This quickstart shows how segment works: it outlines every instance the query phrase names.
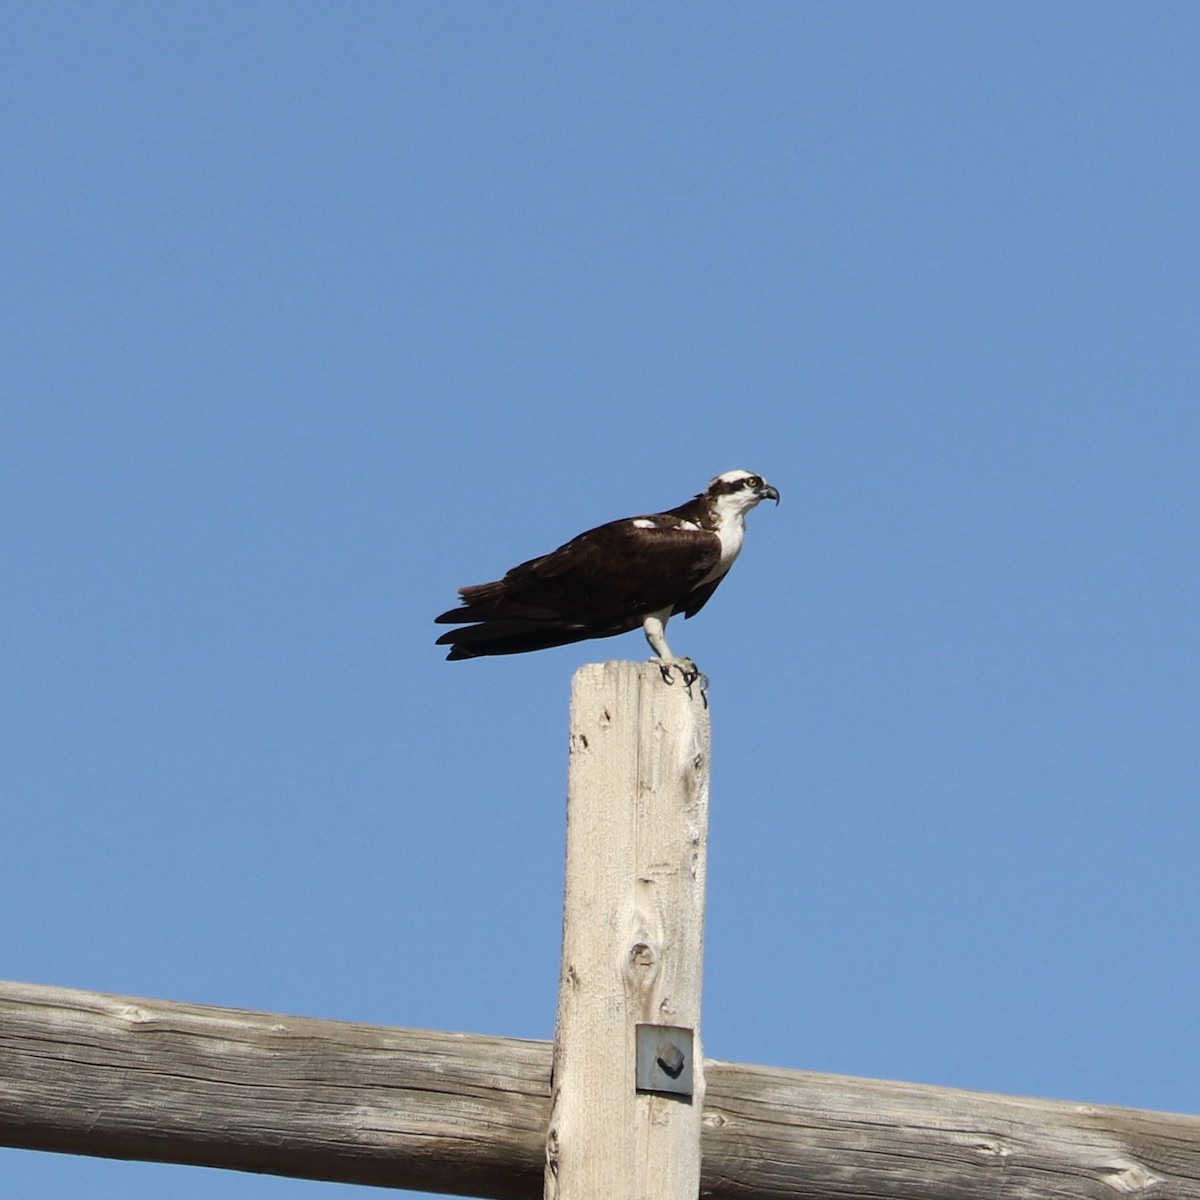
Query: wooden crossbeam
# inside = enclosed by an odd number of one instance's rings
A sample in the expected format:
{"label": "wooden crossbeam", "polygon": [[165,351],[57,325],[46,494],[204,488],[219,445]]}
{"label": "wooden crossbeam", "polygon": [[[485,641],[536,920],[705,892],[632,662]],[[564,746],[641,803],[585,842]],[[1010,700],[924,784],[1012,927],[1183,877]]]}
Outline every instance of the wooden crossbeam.
{"label": "wooden crossbeam", "polygon": [[[534,1200],[542,1194],[545,1134],[550,1118],[551,1043],[389,1028],[116,996],[5,982],[0,985],[0,1145],[119,1158],[179,1163],[508,1200]],[[1200,1121],[1198,1117],[1029,1099],[707,1061],[700,1196],[714,1200],[878,1200],[1052,1200],[1136,1197],[1200,1200]]]}

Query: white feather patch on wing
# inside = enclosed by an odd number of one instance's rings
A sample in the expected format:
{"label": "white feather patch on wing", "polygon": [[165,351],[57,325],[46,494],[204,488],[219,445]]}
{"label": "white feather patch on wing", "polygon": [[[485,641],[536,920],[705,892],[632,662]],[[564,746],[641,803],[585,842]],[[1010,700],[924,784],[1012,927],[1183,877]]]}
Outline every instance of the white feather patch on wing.
{"label": "white feather patch on wing", "polygon": [[633,518],[631,522],[634,527],[642,529],[654,529],[661,528],[691,531],[699,531],[700,526],[692,521],[681,519],[671,519],[664,517],[656,519],[644,517]]}

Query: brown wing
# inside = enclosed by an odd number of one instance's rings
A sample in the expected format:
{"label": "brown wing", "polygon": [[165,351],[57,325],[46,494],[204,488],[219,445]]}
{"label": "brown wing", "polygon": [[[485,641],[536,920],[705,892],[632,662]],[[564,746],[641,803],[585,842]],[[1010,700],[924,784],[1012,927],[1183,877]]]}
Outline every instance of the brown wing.
{"label": "brown wing", "polygon": [[694,591],[681,603],[676,606],[675,613],[682,613],[685,618],[690,618],[700,611],[711,597],[720,583],[725,577],[726,572],[716,577]]}
{"label": "brown wing", "polygon": [[[680,528],[669,516],[651,516],[615,521],[586,532],[547,555],[527,561],[511,569],[501,580],[459,589],[465,604],[436,618],[439,623],[473,623],[473,628],[451,631],[438,642],[453,645],[458,656],[517,652],[589,638],[615,635],[637,627],[646,614],[668,608],[694,592],[698,583],[719,561],[720,545],[715,533]],[[634,521],[655,522],[651,528],[639,527]],[[706,583],[702,601],[712,591]]]}

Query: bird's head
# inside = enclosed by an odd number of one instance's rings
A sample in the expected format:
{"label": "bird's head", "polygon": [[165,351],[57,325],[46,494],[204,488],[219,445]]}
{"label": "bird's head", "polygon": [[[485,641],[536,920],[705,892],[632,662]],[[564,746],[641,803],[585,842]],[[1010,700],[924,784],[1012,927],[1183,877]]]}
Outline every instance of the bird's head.
{"label": "bird's head", "polygon": [[746,470],[738,469],[725,472],[711,480],[703,494],[719,513],[740,516],[765,499],[773,499],[778,505],[780,498],[779,492],[760,475]]}

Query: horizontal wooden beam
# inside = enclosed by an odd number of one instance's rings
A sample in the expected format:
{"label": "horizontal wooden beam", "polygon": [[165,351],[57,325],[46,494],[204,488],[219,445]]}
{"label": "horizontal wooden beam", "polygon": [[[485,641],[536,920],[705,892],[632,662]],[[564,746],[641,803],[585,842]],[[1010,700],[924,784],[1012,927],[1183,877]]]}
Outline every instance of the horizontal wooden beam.
{"label": "horizontal wooden beam", "polygon": [[0,982],[0,1145],[118,1158],[230,1168],[278,1175],[500,1198],[540,1197],[548,1103],[549,1043],[378,1027]]}
{"label": "horizontal wooden beam", "polygon": [[[550,1110],[551,1043],[390,1028],[113,996],[42,986],[0,983],[0,1145],[117,1158],[161,1161],[508,1200],[534,1200],[541,1195],[544,1141]],[[1073,1197],[1109,1200],[1143,1194],[1156,1200],[1200,1200],[1200,1117],[1028,1099],[707,1061],[701,1196],[715,1200],[875,1200],[1062,1200]]]}

